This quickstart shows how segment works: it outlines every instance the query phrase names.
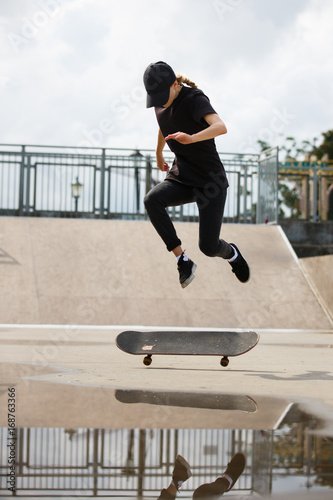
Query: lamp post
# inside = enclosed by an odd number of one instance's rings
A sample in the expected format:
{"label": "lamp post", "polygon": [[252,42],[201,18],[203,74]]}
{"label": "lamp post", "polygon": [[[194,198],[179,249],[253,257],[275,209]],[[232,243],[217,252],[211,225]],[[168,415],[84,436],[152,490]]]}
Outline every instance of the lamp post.
{"label": "lamp post", "polygon": [[134,166],[135,170],[134,172],[135,176],[136,194],[136,210],[138,214],[140,210],[140,172],[139,167],[140,169],[141,160],[143,156],[140,151],[137,149],[131,153],[130,157],[132,157],[134,161]]}
{"label": "lamp post", "polygon": [[77,215],[78,209],[78,200],[80,197],[82,192],[82,188],[83,186],[79,181],[78,177],[76,177],[76,180],[74,184],[73,182],[71,186],[72,190],[72,197],[74,198],[75,202],[75,212]]}

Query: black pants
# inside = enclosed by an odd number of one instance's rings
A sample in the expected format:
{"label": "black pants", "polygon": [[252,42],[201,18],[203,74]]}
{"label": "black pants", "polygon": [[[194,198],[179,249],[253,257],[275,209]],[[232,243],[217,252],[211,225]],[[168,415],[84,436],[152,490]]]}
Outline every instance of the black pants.
{"label": "black pants", "polygon": [[214,183],[210,183],[207,187],[203,188],[192,187],[170,180],[165,180],[154,187],[146,196],[144,201],[147,212],[152,223],[158,233],[164,242],[168,250],[171,251],[181,244],[181,240],[179,239],[174,226],[167,212],[166,208],[196,202],[199,213],[199,248],[205,255],[213,257],[218,256],[224,258],[231,258],[234,253],[232,247],[225,241],[219,238],[227,192],[227,188],[224,188]]}

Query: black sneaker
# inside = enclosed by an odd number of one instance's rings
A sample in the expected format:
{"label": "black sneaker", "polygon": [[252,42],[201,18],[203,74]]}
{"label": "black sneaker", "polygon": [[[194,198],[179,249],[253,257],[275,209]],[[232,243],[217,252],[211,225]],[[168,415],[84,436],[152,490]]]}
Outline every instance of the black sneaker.
{"label": "black sneaker", "polygon": [[229,244],[236,250],[238,254],[237,258],[233,261],[228,263],[232,266],[232,271],[241,282],[244,283],[248,281],[250,277],[250,270],[248,265],[237,246],[233,243]]}
{"label": "black sneaker", "polygon": [[228,491],[232,488],[240,476],[243,472],[246,464],[246,458],[244,454],[242,453],[236,453],[228,464],[227,468],[223,476],[225,478],[229,481],[229,486],[227,490]]}
{"label": "black sneaker", "polygon": [[179,276],[179,281],[182,287],[183,288],[184,288],[190,284],[193,280],[195,276],[194,273],[197,267],[195,263],[189,259],[186,262],[184,259],[184,254],[183,252],[178,261],[177,268],[178,266]]}
{"label": "black sneaker", "polygon": [[193,475],[190,469],[190,466],[186,460],[180,455],[179,454],[176,458],[172,478],[174,484],[177,489],[178,490],[182,484],[184,482]]}

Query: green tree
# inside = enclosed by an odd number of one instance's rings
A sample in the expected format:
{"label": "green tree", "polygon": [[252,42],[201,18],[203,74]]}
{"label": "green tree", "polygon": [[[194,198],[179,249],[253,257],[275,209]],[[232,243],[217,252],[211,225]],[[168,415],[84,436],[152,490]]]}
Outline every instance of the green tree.
{"label": "green tree", "polygon": [[299,161],[304,159],[305,154],[311,155],[313,151],[316,146],[315,145],[318,138],[314,138],[311,142],[307,140],[304,140],[299,143],[297,141],[294,137],[287,137],[284,144],[280,148],[280,150],[285,151],[286,155],[286,161]]}
{"label": "green tree", "polygon": [[300,214],[300,201],[299,188],[295,182],[293,188],[287,184],[279,183],[279,194],[281,195],[282,199],[280,203],[280,216],[284,218],[285,214],[281,204],[289,208],[291,213],[290,218],[299,218]]}
{"label": "green tree", "polygon": [[322,159],[322,158],[326,153],[328,156],[328,160],[333,160],[333,130],[329,130],[329,131],[322,133],[323,138],[323,142],[318,146],[314,146],[311,153],[316,155],[318,159]]}
{"label": "green tree", "polygon": [[260,152],[262,152],[266,150],[271,148],[271,146],[265,141],[261,140],[257,140],[257,142],[260,147]]}
{"label": "green tree", "polygon": [[[284,151],[286,155],[286,159],[293,161],[302,161],[305,154],[312,155],[316,155],[319,160],[326,154],[328,155],[328,159],[332,161],[333,159],[333,129],[321,134],[323,138],[321,144],[317,145],[319,140],[317,136],[310,140],[303,140],[299,142],[292,136],[285,137],[281,146],[279,147],[280,151]],[[260,152],[273,147],[265,141],[259,139],[257,142],[260,148]]]}
{"label": "green tree", "polygon": [[[322,140],[318,146],[319,139],[315,137],[311,140],[304,140],[300,142],[291,136],[284,138],[282,144],[279,149],[285,152],[285,157],[284,161],[288,162],[299,161],[304,161],[305,156],[311,157],[312,155],[316,156],[318,160],[322,160],[325,154],[327,159],[333,161],[333,129],[322,133]],[[291,179],[286,182],[279,182],[280,208],[280,217],[285,217],[285,207],[290,208],[291,218],[298,218],[300,215],[300,182],[296,180],[291,181]],[[271,147],[266,141],[257,140],[261,152]],[[332,208],[329,209],[328,219],[333,219]],[[333,195],[332,193],[330,199]]]}

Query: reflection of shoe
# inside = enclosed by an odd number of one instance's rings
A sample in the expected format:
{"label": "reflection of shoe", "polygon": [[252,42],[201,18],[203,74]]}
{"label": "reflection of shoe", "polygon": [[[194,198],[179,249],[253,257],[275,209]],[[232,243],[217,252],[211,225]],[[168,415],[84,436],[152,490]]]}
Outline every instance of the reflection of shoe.
{"label": "reflection of shoe", "polygon": [[232,268],[232,273],[233,271],[240,282],[244,283],[248,281],[250,277],[250,273],[249,266],[236,245],[232,243],[230,243],[230,244],[238,254],[236,258],[232,261],[228,260],[228,261]]}
{"label": "reflection of shoe", "polygon": [[229,486],[227,490],[225,491],[229,491],[234,485],[244,470],[246,463],[246,458],[244,454],[242,453],[238,453],[234,455],[234,456],[228,464],[227,468],[224,474],[223,473],[223,478],[226,478],[229,482]]}
{"label": "reflection of shoe", "polygon": [[179,273],[179,280],[182,287],[183,288],[184,288],[192,282],[195,277],[194,273],[197,267],[195,263],[189,259],[188,260],[184,260],[185,255],[186,254],[182,253],[178,261],[177,265]]}
{"label": "reflection of shoe", "polygon": [[182,484],[184,482],[193,475],[190,469],[190,465],[188,463],[182,456],[178,455],[176,458],[172,477],[173,481],[174,484],[177,489],[178,490]]}

